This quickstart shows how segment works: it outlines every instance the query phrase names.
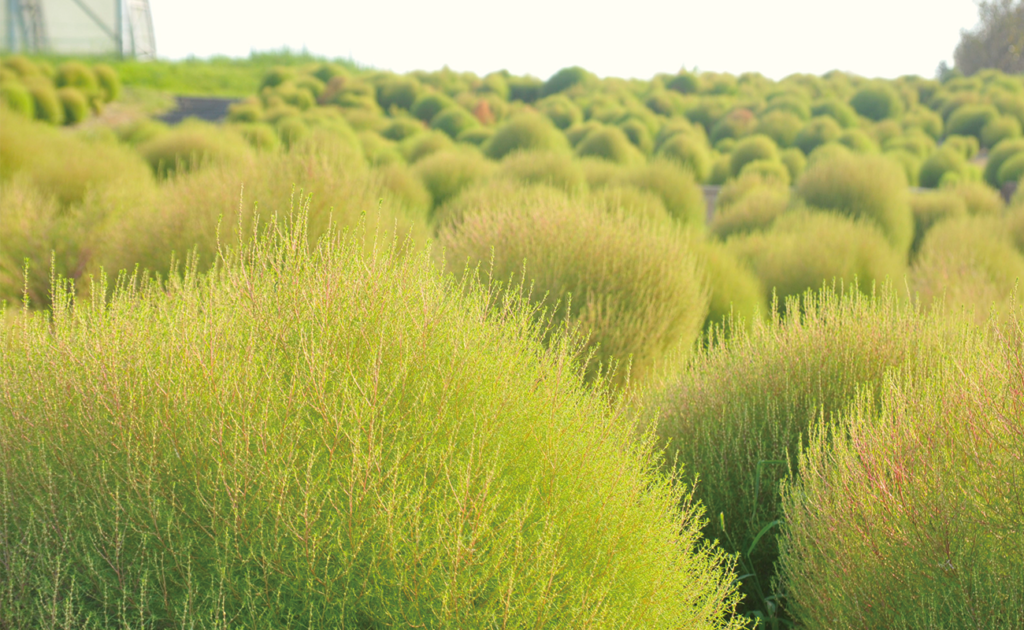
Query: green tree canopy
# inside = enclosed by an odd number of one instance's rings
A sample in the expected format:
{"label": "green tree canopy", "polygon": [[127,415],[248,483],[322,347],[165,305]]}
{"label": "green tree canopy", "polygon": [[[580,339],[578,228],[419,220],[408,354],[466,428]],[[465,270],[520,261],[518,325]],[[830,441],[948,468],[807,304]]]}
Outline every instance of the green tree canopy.
{"label": "green tree canopy", "polygon": [[979,4],[980,23],[973,31],[961,30],[961,39],[954,53],[955,67],[966,75],[971,75],[982,69],[995,68],[1007,73],[1019,74],[1024,72],[1024,3],[1020,0],[982,0]]}

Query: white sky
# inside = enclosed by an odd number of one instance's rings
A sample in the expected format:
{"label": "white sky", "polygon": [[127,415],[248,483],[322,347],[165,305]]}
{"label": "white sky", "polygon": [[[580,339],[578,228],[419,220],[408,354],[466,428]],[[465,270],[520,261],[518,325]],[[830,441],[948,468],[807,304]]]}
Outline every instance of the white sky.
{"label": "white sky", "polygon": [[636,0],[614,3],[547,0],[490,1],[484,0],[287,0],[150,0],[159,57],[174,59],[222,54],[244,58],[251,52],[288,47],[330,57],[350,58],[366,65],[401,72],[448,67],[482,74],[501,69],[546,78],[564,66],[580,65],[601,76],[649,78],[659,72],[675,72],[681,67],[737,73],[754,70],[776,79],[795,72],[821,74],[835,68],[869,77],[894,77],[908,73],[931,77],[941,60],[950,62],[962,28],[974,28],[979,18],[974,0],[679,0],[675,2]]}

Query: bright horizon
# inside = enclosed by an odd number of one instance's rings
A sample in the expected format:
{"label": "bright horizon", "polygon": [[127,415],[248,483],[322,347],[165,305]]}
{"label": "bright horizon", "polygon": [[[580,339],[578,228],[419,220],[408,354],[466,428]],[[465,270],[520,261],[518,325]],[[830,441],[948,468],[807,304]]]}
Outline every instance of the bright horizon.
{"label": "bright horizon", "polygon": [[449,68],[483,75],[500,69],[546,78],[562,67],[579,65],[601,76],[648,79],[658,73],[675,73],[681,68],[734,73],[756,71],[776,80],[793,73],[821,74],[836,69],[868,77],[892,78],[909,73],[931,77],[942,60],[950,64],[962,29],[973,29],[979,20],[974,0],[863,0],[855,9],[849,4],[815,0],[668,2],[637,0],[624,9],[593,9],[594,3],[524,0],[515,6],[457,0],[342,3],[296,0],[284,5],[226,0],[150,0],[158,53],[165,60],[220,55],[245,58],[250,52],[288,48],[332,58],[349,58],[363,65],[400,72]]}

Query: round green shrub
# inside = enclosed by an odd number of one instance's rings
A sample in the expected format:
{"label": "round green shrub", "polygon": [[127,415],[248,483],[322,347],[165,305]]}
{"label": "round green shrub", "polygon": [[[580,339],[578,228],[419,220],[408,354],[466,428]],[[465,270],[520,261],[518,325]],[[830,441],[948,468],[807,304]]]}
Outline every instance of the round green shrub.
{"label": "round green shrub", "polygon": [[569,151],[569,144],[566,137],[547,117],[540,114],[526,112],[513,117],[498,127],[492,137],[483,147],[486,155],[493,159],[499,159],[516,150],[532,150]]}
{"label": "round green shrub", "polygon": [[865,627],[940,628],[1018,626],[1024,622],[1024,585],[1015,577],[1024,573],[1024,546],[1015,534],[1019,517],[1011,506],[1023,490],[1014,455],[1024,447],[1024,438],[1006,420],[1023,414],[1019,398],[1005,393],[1023,375],[1020,337],[999,345],[985,338],[981,327],[968,326],[941,351],[928,370],[900,377],[873,396],[861,396],[811,433],[797,461],[802,474],[786,487],[782,501],[786,524],[781,541],[781,573],[796,612],[795,619],[802,627]]}
{"label": "round green shrub", "polygon": [[489,127],[478,126],[467,128],[460,132],[456,138],[457,142],[468,144],[482,148],[490,139],[494,134],[494,129]]}
{"label": "round green shrub", "polygon": [[178,173],[187,172],[211,163],[227,163],[239,160],[251,151],[248,144],[239,134],[208,123],[191,120],[154,137],[138,146],[138,151],[158,176],[165,177]]}
{"label": "round green shrub", "polygon": [[712,163],[711,172],[707,180],[708,184],[714,186],[720,186],[726,183],[730,176],[730,159],[728,155],[712,155]]}
{"label": "round green shrub", "polygon": [[899,164],[903,169],[909,185],[915,187],[919,186],[922,161],[919,157],[903,149],[897,149],[883,153],[885,156]]}
{"label": "round green shrub", "polygon": [[301,117],[302,111],[298,108],[291,105],[282,104],[269,107],[263,111],[263,120],[271,124],[275,124],[281,119],[286,117],[295,116]]}
{"label": "round green shrub", "polygon": [[293,79],[296,75],[295,69],[283,66],[276,66],[267,71],[261,80],[260,89],[268,87],[273,88]]}
{"label": "round green shrub", "polygon": [[741,108],[730,112],[716,122],[711,129],[710,138],[711,142],[715,144],[719,141],[726,138],[731,138],[738,139],[753,132],[758,123],[754,114],[749,109]]}
{"label": "round green shrub", "polygon": [[393,106],[406,110],[411,111],[420,93],[421,87],[418,81],[410,77],[390,77],[377,84],[376,91],[377,102],[385,111],[389,111]]}
{"label": "round green shrub", "polygon": [[901,126],[896,120],[890,119],[884,119],[864,128],[874,138],[878,145],[882,145],[903,134],[904,132]]}
{"label": "round green shrub", "polygon": [[[730,195],[726,190],[726,196],[721,196],[709,226],[709,230],[720,239],[724,240],[734,235],[766,230],[787,208],[791,197],[787,187],[771,182],[765,185],[755,185],[741,194],[734,193]],[[741,178],[752,183],[760,174],[753,174],[745,172]],[[727,199],[731,195],[736,195],[735,201]]]}
{"label": "round green shrub", "polygon": [[823,144],[837,140],[843,131],[839,123],[829,116],[819,116],[814,118],[803,127],[797,135],[793,143],[808,156],[816,148]]}
{"label": "round green shrub", "polygon": [[422,132],[426,128],[422,122],[411,118],[403,117],[394,119],[388,126],[381,131],[382,136],[391,140],[400,141]]}
{"label": "round green shrub", "polygon": [[888,140],[882,145],[885,151],[895,151],[900,150],[908,152],[914,155],[920,160],[927,158],[937,147],[935,141],[929,136],[919,132],[908,132],[907,134],[895,137]]}
{"label": "round green shrub", "polygon": [[754,173],[766,179],[772,179],[783,183],[787,186],[791,183],[790,174],[788,169],[781,161],[765,159],[758,159],[746,163],[740,170],[738,176],[750,173]]}
{"label": "round green shrub", "polygon": [[78,124],[83,121],[89,116],[90,110],[88,101],[84,94],[78,89],[71,87],[62,87],[57,90],[57,95],[64,110],[64,118],[65,124],[70,125]]}
{"label": "round green shrub", "polygon": [[711,241],[701,240],[695,243],[695,248],[704,268],[710,293],[708,313],[703,326],[706,333],[714,328],[727,334],[732,328],[742,328],[746,329],[763,320],[769,311],[764,292],[759,279],[724,245]]}
{"label": "round green shrub", "polygon": [[244,102],[231,103],[228,107],[228,114],[227,118],[229,122],[250,123],[259,122],[263,120],[263,108],[259,102]]}
{"label": "round green shrub", "polygon": [[709,96],[703,96],[691,100],[685,109],[685,115],[691,122],[701,125],[705,131],[713,128],[717,122],[733,109],[733,100],[725,97]]}
{"label": "round green shrub", "polygon": [[565,131],[565,137],[574,148],[593,130],[601,128],[602,124],[597,121],[592,120],[574,125]]}
{"label": "round green shrub", "polygon": [[420,178],[406,165],[398,163],[390,163],[376,166],[370,173],[379,181],[386,194],[407,211],[415,216],[422,217],[423,222],[426,223],[432,204],[432,197]]}
{"label": "round green shrub", "polygon": [[790,177],[790,181],[796,181],[800,176],[806,170],[808,159],[801,150],[795,147],[783,149],[780,153],[780,160],[786,167],[789,172]]}
{"label": "round green shrub", "polygon": [[37,119],[48,123],[52,125],[60,125],[64,123],[65,119],[65,111],[62,103],[55,89],[48,85],[43,84],[29,85],[28,90],[32,97],[35,107],[35,115]]}
{"label": "round green shrub", "polygon": [[315,95],[308,89],[300,87],[293,83],[288,83],[280,85],[276,88],[276,92],[286,104],[290,105],[304,111],[316,107],[317,103]]}
{"label": "round green shrub", "polygon": [[275,123],[275,127],[284,147],[289,148],[297,144],[310,137],[311,133],[309,126],[302,117],[293,115],[281,118]]}
{"label": "round green shrub", "polygon": [[1000,187],[1009,182],[1019,182],[1024,174],[1024,153],[1018,153],[1003,162],[998,171],[997,178]]}
{"label": "round green shrub", "polygon": [[637,148],[633,146],[623,131],[617,127],[609,126],[592,130],[576,147],[576,153],[581,157],[597,157],[623,165],[642,163],[644,158]]}
{"label": "round green shrub", "polygon": [[700,88],[700,82],[697,76],[688,72],[680,72],[679,74],[671,78],[665,85],[666,88],[682,94],[693,94],[698,92]]}
{"label": "round green shrub", "polygon": [[577,85],[585,84],[593,79],[593,75],[578,66],[574,66],[561,69],[554,74],[543,84],[542,95],[547,96],[565,91]]}
{"label": "round green shrub", "polygon": [[693,135],[680,133],[673,136],[661,145],[657,153],[659,157],[675,162],[690,170],[699,182],[707,181],[711,174],[712,165],[712,157],[703,140]]}
{"label": "round green shrub", "polygon": [[963,198],[947,189],[925,191],[911,195],[910,201],[915,223],[915,234],[911,249],[911,254],[916,254],[927,232],[939,221],[967,216],[967,205]]}
{"label": "round green shrub", "polygon": [[904,126],[908,131],[915,128],[920,130],[935,140],[937,140],[942,137],[944,130],[944,122],[942,116],[936,112],[924,107],[917,107],[912,109],[904,116],[903,121]]}
{"label": "round green shrub", "polygon": [[879,150],[878,144],[866,133],[860,129],[845,129],[836,141],[846,146],[856,153],[877,153]]}
{"label": "round green shrub", "polygon": [[12,70],[19,77],[23,79],[31,77],[37,77],[42,75],[41,71],[38,65],[23,55],[9,55],[0,61],[0,66]]}
{"label": "round green shrub", "polygon": [[994,106],[986,104],[965,104],[954,110],[947,120],[945,127],[946,136],[954,135],[971,136],[980,139],[981,131],[986,125],[1000,115]]}
{"label": "round green shrub", "polygon": [[1020,152],[1024,152],[1024,139],[1008,139],[996,145],[989,153],[984,171],[984,179],[990,186],[999,187],[998,176],[998,172],[1003,162]]}
{"label": "round green shrub", "polygon": [[409,164],[413,164],[423,158],[439,151],[450,149],[454,146],[450,137],[442,132],[432,130],[430,132],[416,135],[408,138],[402,141],[399,146],[400,150]]}
{"label": "round green shrub", "polygon": [[788,147],[792,146],[804,125],[804,121],[795,114],[787,111],[775,111],[762,115],[752,133],[768,136],[780,147]]}
{"label": "round green shrub", "polygon": [[811,107],[811,112],[814,117],[827,116],[831,118],[844,128],[856,127],[859,123],[856,111],[848,104],[836,98],[828,98],[815,102]]}
{"label": "round green shrub", "polygon": [[968,164],[962,153],[955,149],[943,146],[926,159],[921,166],[919,177],[919,185],[926,188],[936,188],[947,173],[952,173],[963,178],[967,171]]}
{"label": "round green shrub", "polygon": [[1003,140],[1008,139],[1018,138],[1022,136],[1022,128],[1021,124],[1016,117],[1010,116],[999,116],[986,124],[982,129],[980,137],[982,146],[986,148],[991,148]]}
{"label": "round green shrub", "polygon": [[0,102],[10,110],[31,119],[35,117],[35,101],[27,88],[19,82],[15,81],[7,81],[0,84]]}
{"label": "round green shrub", "polygon": [[866,85],[858,90],[850,100],[850,106],[860,115],[874,121],[878,121],[890,118],[898,118],[903,112],[904,106],[899,94],[888,84],[880,82],[874,82]]}
{"label": "round green shrub", "polygon": [[604,378],[618,387],[655,380],[678,365],[698,336],[707,311],[708,297],[692,245],[671,222],[645,223],[636,217],[616,215],[550,188],[536,187],[485,200],[486,206],[463,214],[462,222],[443,229],[438,237],[457,276],[466,266],[487,265],[487,276],[496,279],[520,278],[534,300],[551,315],[553,329],[566,324],[579,328],[586,341],[586,353],[593,352],[584,372],[593,380],[604,370]]}
{"label": "round green shrub", "polygon": [[623,216],[634,217],[652,224],[666,221],[669,217],[663,202],[659,196],[649,191],[640,189],[634,186],[612,184],[603,186],[581,197],[589,207],[598,208],[617,216]]}
{"label": "round green shrub", "polygon": [[262,151],[276,151],[281,145],[281,141],[278,133],[273,126],[262,122],[244,122],[233,126],[246,140],[253,148]]}
{"label": "round green shrub", "polygon": [[778,161],[779,157],[778,147],[770,137],[762,135],[755,135],[740,140],[732,151],[730,157],[730,171],[733,176],[737,176],[747,163],[758,160]]}
{"label": "round green shrub", "polygon": [[77,61],[68,61],[58,65],[55,81],[56,87],[70,87],[77,88],[85,94],[91,94],[98,91],[99,87],[99,83],[96,75],[92,69],[84,63]]}
{"label": "round green shrub", "polygon": [[784,191],[788,200],[789,190],[784,180],[766,178],[760,173],[751,172],[731,179],[721,187],[715,199],[715,205],[718,211],[738,202],[748,195],[761,188],[772,188]]}
{"label": "round green shrub", "polygon": [[889,240],[897,252],[906,253],[913,239],[913,220],[908,198],[908,185],[903,171],[897,164],[881,155],[850,155],[813,162],[798,182],[796,188],[797,194],[811,207],[832,210],[852,218],[873,222]]}
{"label": "round green shrub", "polygon": [[326,89],[325,83],[316,77],[308,74],[298,76],[294,80],[294,84],[298,89],[307,91],[318,101]]}
{"label": "round green shrub", "polygon": [[92,69],[96,77],[98,85],[103,94],[103,98],[105,102],[111,102],[120,98],[122,91],[122,84],[119,75],[116,70],[107,64],[100,63],[93,66]]}
{"label": "round green shrub", "polygon": [[563,130],[581,122],[583,118],[582,110],[571,100],[567,97],[561,94],[555,94],[542,99],[536,103],[537,110],[549,117],[558,128]]}
{"label": "round green shrub", "polygon": [[655,136],[655,150],[658,150],[663,144],[676,135],[681,134],[695,135],[703,140],[707,142],[706,134],[702,134],[703,128],[699,126],[695,126],[685,118],[680,117],[667,119],[662,123]]}
{"label": "round green shrub", "polygon": [[586,175],[579,161],[574,159],[569,154],[543,151],[519,151],[508,155],[499,163],[498,175],[528,184],[542,184],[562,189],[568,192],[587,189]]}
{"label": "round green shrub", "polygon": [[474,150],[441,150],[433,153],[416,162],[413,172],[420,177],[431,196],[433,209],[437,208],[466,188],[490,176],[495,171],[495,165]]}
{"label": "round green shrub", "polygon": [[814,149],[807,157],[808,161],[808,165],[812,165],[820,161],[829,160],[838,157],[850,156],[853,152],[846,146],[836,141],[832,141],[821,145]]}
{"label": "round green shrub", "polygon": [[369,130],[365,130],[357,133],[360,145],[369,164],[377,166],[400,164],[404,162],[404,157],[398,149],[396,142],[385,138],[376,132]]}
{"label": "round green shrub", "polygon": [[944,190],[961,198],[966,205],[968,214],[975,216],[998,216],[1002,214],[1006,205],[999,191],[992,188],[980,181],[961,181],[954,185],[943,187]]}
{"label": "round green shrub", "polygon": [[769,99],[768,103],[761,113],[762,117],[768,115],[774,112],[784,112],[792,114],[796,116],[803,121],[809,120],[812,114],[811,109],[807,102],[801,97],[797,95],[789,93],[783,93]]}
{"label": "round green shrub", "polygon": [[632,144],[643,153],[648,156],[653,150],[654,146],[654,142],[649,129],[644,123],[635,118],[631,118],[618,125]]}
{"label": "round green shrub", "polygon": [[166,123],[148,118],[142,118],[127,124],[116,127],[115,132],[120,140],[125,143],[135,146],[143,143],[167,131],[169,127]]}
{"label": "round green shrub", "polygon": [[714,150],[725,155],[731,153],[737,144],[737,140],[734,138],[723,138],[714,144]]}
{"label": "round green shrub", "polygon": [[659,158],[642,165],[633,166],[623,170],[616,180],[656,194],[662,199],[668,212],[678,223],[700,229],[705,225],[707,213],[707,204],[702,189],[690,171],[674,163]]}
{"label": "round green shrub", "polygon": [[435,92],[428,92],[420,95],[413,103],[410,112],[417,118],[428,123],[439,113],[445,109],[458,106],[451,98],[443,94]]}
{"label": "round green shrub", "polygon": [[480,126],[479,122],[474,116],[464,109],[458,106],[454,106],[443,110],[436,115],[430,122],[430,126],[435,129],[441,130],[454,139],[459,136],[459,134],[468,129]]}
{"label": "round green shrub", "polygon": [[506,79],[509,87],[509,101],[520,101],[526,103],[532,103],[543,96],[543,92],[544,82],[532,76],[511,76]]}

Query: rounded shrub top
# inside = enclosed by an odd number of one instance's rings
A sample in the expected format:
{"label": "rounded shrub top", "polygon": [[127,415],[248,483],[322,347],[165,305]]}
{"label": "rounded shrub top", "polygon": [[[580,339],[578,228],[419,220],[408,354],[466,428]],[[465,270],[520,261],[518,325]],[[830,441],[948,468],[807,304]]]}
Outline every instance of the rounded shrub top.
{"label": "rounded shrub top", "polygon": [[837,122],[844,128],[855,127],[858,123],[857,112],[848,104],[836,98],[828,98],[815,102],[811,107],[812,115],[816,117],[821,116],[826,116],[830,117]]}
{"label": "rounded shrub top", "polygon": [[903,169],[897,164],[882,155],[850,155],[814,162],[797,182],[797,193],[808,205],[818,208],[833,210],[857,219],[863,219],[875,223],[899,252],[907,252],[913,238],[913,221],[909,201],[907,181]]}
{"label": "rounded shrub top", "polygon": [[682,94],[692,94],[698,92],[700,88],[700,84],[699,77],[694,74],[687,72],[681,72],[669,80],[665,84],[666,88]]}
{"label": "rounded shrub top", "polygon": [[100,63],[93,66],[93,71],[95,74],[99,88],[102,90],[104,102],[109,102],[119,99],[122,92],[122,83],[116,70],[107,64]]}
{"label": "rounded shrub top", "polygon": [[547,117],[537,113],[525,112],[511,118],[496,129],[494,136],[484,145],[484,154],[493,159],[500,159],[511,152],[519,150],[534,150],[569,151],[569,143],[565,136]]}
{"label": "rounded shrub top", "polygon": [[425,122],[429,122],[440,112],[445,109],[458,106],[451,98],[444,94],[436,92],[425,92],[418,97],[412,105],[411,112],[415,117]]}
{"label": "rounded shrub top", "polygon": [[542,92],[545,97],[554,94],[565,91],[574,86],[590,81],[594,77],[583,68],[576,66],[560,69],[543,84]]}
{"label": "rounded shrub top", "polygon": [[461,107],[457,106],[451,106],[441,111],[431,119],[430,124],[432,128],[441,130],[454,139],[458,137],[462,132],[468,129],[480,126],[479,121],[470,113]]}
{"label": "rounded shrub top", "polygon": [[419,95],[422,88],[417,80],[411,77],[390,77],[378,83],[376,88],[377,100],[380,106],[386,111],[393,106],[407,110],[411,110]]}
{"label": "rounded shrub top", "polygon": [[90,112],[90,108],[88,100],[81,90],[71,87],[63,87],[57,90],[57,93],[65,112],[65,124],[70,125],[78,124],[87,118]]}
{"label": "rounded shrub top", "polygon": [[980,139],[982,129],[990,122],[998,117],[999,113],[994,106],[987,104],[964,104],[953,111],[946,122],[945,129],[946,135],[956,135],[973,136]]}
{"label": "rounded shrub top", "polygon": [[717,121],[711,129],[710,138],[711,142],[717,144],[718,141],[727,138],[740,138],[753,132],[758,123],[756,117],[749,109],[744,108],[740,108],[732,111]]}
{"label": "rounded shrub top", "polygon": [[877,142],[861,129],[854,128],[844,130],[841,135],[837,138],[837,142],[846,146],[856,153],[876,153],[880,150]]}
{"label": "rounded shrub top", "polygon": [[980,138],[982,147],[991,148],[1006,139],[1014,138],[1018,138],[1022,136],[1022,126],[1020,120],[1014,116],[1005,115],[994,118],[990,121],[982,128]]}
{"label": "rounded shrub top", "polygon": [[568,192],[582,190],[587,187],[586,175],[579,161],[574,159],[570,154],[541,151],[519,151],[508,155],[501,161],[498,171],[499,175],[529,184],[543,184],[563,189]]}
{"label": "rounded shrub top", "polygon": [[904,105],[900,96],[888,83],[877,82],[866,85],[858,90],[850,100],[850,104],[858,114],[874,121],[898,117],[903,113]]}
{"label": "rounded shrub top", "polygon": [[800,131],[804,126],[804,120],[792,112],[786,111],[773,111],[762,115],[757,125],[754,129],[754,133],[769,136],[779,147],[788,147],[792,145]]}
{"label": "rounded shrub top", "polygon": [[73,87],[83,91],[86,94],[90,95],[97,92],[99,88],[97,77],[92,68],[80,61],[68,61],[59,65],[57,69],[57,75],[55,79],[55,84],[59,87]]}
{"label": "rounded shrub top", "polygon": [[579,106],[567,97],[561,94],[555,94],[539,100],[535,106],[538,110],[548,116],[559,129],[566,129],[583,121],[583,114]]}
{"label": "rounded shrub top", "polygon": [[707,212],[707,205],[701,188],[690,171],[674,163],[661,159],[656,159],[646,164],[627,168],[617,177],[618,181],[655,193],[662,199],[668,212],[677,222],[700,230],[704,228]]}
{"label": "rounded shrub top", "polygon": [[590,131],[576,147],[577,154],[581,157],[597,157],[621,164],[635,164],[644,162],[644,157],[620,128],[612,126],[603,126]]}
{"label": "rounded shrub top", "polygon": [[794,140],[794,145],[800,149],[807,155],[820,145],[837,140],[842,133],[842,129],[838,122],[829,116],[819,116],[814,118],[803,127]]}
{"label": "rounded shrub top", "polygon": [[698,181],[702,182],[707,181],[711,174],[712,160],[710,152],[703,139],[693,134],[681,133],[672,136],[662,144],[657,153],[658,156],[677,163],[690,170]]}
{"label": "rounded shrub top", "polygon": [[747,163],[757,160],[763,160],[778,161],[779,157],[777,144],[770,137],[763,135],[755,135],[740,140],[733,149],[730,158],[730,170],[733,176],[737,175]]}
{"label": "rounded shrub top", "polygon": [[1018,138],[1011,138],[997,144],[989,153],[984,172],[984,179],[990,185],[995,187],[999,186],[998,179],[998,172],[1003,162],[1016,154],[1024,151],[1024,139]]}
{"label": "rounded shrub top", "polygon": [[12,111],[31,119],[35,117],[35,102],[32,96],[21,82],[13,81],[0,82],[0,102]]}
{"label": "rounded shrub top", "polygon": [[962,153],[950,147],[941,147],[930,156],[922,163],[919,174],[919,185],[926,188],[937,188],[945,175],[951,173],[959,177],[964,176],[969,166]]}

